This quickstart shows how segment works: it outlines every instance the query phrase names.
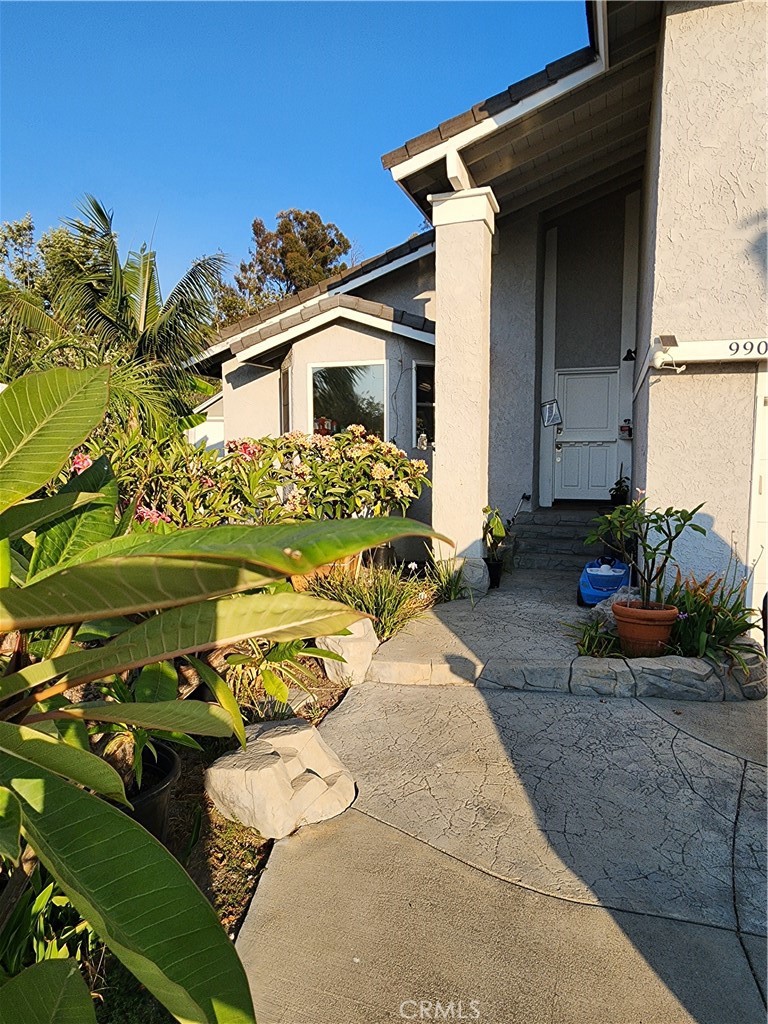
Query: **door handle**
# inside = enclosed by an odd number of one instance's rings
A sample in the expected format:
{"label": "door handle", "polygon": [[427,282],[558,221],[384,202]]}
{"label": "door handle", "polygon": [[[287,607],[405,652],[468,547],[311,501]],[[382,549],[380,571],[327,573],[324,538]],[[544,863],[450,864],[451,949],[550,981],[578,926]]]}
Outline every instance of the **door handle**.
{"label": "door handle", "polygon": [[562,451],[562,447],[563,447],[561,443],[556,443],[555,446],[555,451],[559,452]]}

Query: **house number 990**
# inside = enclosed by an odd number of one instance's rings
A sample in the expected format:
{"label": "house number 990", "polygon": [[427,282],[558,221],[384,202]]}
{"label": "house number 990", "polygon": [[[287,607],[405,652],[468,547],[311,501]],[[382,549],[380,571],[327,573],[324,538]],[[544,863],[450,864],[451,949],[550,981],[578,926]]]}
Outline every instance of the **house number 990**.
{"label": "house number 990", "polygon": [[752,341],[748,341],[740,342],[734,341],[729,344],[729,351],[733,356],[754,354],[761,356],[768,354],[768,341],[762,340],[756,343]]}

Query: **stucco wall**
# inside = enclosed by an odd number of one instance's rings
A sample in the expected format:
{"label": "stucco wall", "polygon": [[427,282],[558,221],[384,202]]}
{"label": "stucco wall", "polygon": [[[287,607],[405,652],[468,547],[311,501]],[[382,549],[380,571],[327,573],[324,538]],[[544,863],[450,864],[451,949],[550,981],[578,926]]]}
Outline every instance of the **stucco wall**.
{"label": "stucco wall", "polygon": [[612,194],[571,212],[557,220],[557,290],[555,366],[561,368],[616,366],[620,360],[624,234],[625,193]]}
{"label": "stucco wall", "polygon": [[649,505],[663,508],[670,505],[689,508],[701,502],[706,503],[697,519],[708,531],[706,538],[690,532],[684,535],[675,550],[683,569],[699,576],[724,569],[732,552],[737,552],[743,561],[747,557],[756,371],[755,363],[730,366],[710,365],[689,366],[679,377],[672,370],[651,375],[649,390],[648,481]]}
{"label": "stucco wall", "polygon": [[280,434],[279,371],[266,371],[231,359],[222,365],[225,440],[241,437],[256,437]]}
{"label": "stucco wall", "polygon": [[351,290],[353,294],[431,319],[435,320],[435,284],[434,253],[387,274],[359,288]]}
{"label": "stucco wall", "polygon": [[504,219],[497,223],[498,250],[492,260],[490,386],[489,499],[507,515],[512,514],[522,493],[531,493],[534,479],[534,460],[536,456],[535,423],[537,412],[536,365],[536,293],[538,226],[535,216],[522,219]]}
{"label": "stucco wall", "polygon": [[[644,201],[638,327],[638,369],[654,335],[675,334],[681,343],[677,362],[686,363],[684,341],[766,337],[765,229],[766,203],[765,135],[767,119],[765,82],[766,6],[761,3],[687,4],[667,3],[652,109]],[[653,373],[641,386],[635,405],[635,476],[654,506],[705,504],[700,519],[710,532],[706,540],[691,534],[680,547],[684,567],[701,575],[724,567],[733,549],[746,558],[754,429],[755,364],[688,364],[686,371]]]}
{"label": "stucco wall", "polygon": [[[667,5],[650,138],[648,217],[656,220],[656,230],[648,232],[644,272],[645,301],[641,350],[655,334],[670,333],[682,339],[764,338],[766,330],[766,130],[768,123],[765,76],[767,6],[759,2],[735,2],[707,5],[674,2]],[[658,151],[658,174],[655,167],[654,149]]]}

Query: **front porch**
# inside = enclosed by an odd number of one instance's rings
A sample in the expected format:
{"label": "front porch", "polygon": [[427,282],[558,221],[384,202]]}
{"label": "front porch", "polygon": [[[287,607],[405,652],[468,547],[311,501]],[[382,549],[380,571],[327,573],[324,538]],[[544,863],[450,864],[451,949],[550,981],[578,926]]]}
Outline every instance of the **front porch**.
{"label": "front porch", "polygon": [[754,700],[766,697],[766,675],[764,659],[757,657],[749,675],[728,664],[670,654],[655,658],[587,657],[578,654],[575,639],[568,627],[586,622],[590,612],[576,604],[578,573],[571,569],[520,569],[503,575],[501,587],[476,600],[461,600],[435,606],[377,649],[366,677],[366,683],[394,685],[474,685],[482,689],[547,692],[575,695],[626,698],[664,698],[669,700],[707,702]]}

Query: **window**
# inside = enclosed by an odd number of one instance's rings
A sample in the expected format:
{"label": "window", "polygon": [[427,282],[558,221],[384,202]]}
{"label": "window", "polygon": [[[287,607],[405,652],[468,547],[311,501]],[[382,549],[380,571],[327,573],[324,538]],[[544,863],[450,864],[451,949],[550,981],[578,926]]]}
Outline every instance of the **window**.
{"label": "window", "polygon": [[291,410],[290,392],[291,384],[291,371],[290,367],[284,367],[280,372],[280,429],[283,434],[291,431],[291,418],[290,414]]}
{"label": "window", "polygon": [[414,364],[415,390],[415,444],[418,445],[420,435],[426,435],[427,443],[432,444],[435,439],[435,399],[434,366],[425,364]]}
{"label": "window", "polygon": [[334,434],[342,431],[352,424],[361,423],[368,432],[384,439],[385,423],[385,367],[383,363],[311,366],[312,394],[311,418],[315,432],[321,434]]}

